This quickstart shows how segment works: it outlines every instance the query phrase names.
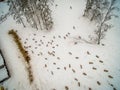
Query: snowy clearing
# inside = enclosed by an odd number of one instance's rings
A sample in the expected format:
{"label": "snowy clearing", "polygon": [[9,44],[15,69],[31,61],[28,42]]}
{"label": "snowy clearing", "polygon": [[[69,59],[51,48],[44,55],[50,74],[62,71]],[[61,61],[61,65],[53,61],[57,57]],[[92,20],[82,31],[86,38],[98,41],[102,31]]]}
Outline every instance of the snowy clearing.
{"label": "snowy clearing", "polygon": [[[94,23],[92,23],[87,19],[82,16],[84,11],[85,5],[85,1],[83,0],[79,3],[79,0],[56,0],[51,8],[52,10],[52,15],[54,19],[54,26],[52,30],[48,31],[40,30],[36,30],[30,27],[25,28],[24,29],[22,25],[16,24],[12,17],[7,18],[7,19],[4,23],[0,24],[0,48],[4,54],[5,59],[9,70],[11,75],[10,79],[1,84],[8,90],[120,90],[120,84],[119,86],[120,80],[120,46],[119,48],[120,41],[119,37],[120,33],[120,27],[119,22],[120,24],[120,17],[119,20],[113,19],[114,27],[110,30],[108,32],[105,38],[102,42],[104,46],[89,43],[89,35],[93,34],[93,30],[97,28]],[[8,34],[8,31],[12,29],[16,30],[19,36],[23,46],[30,56],[31,57],[30,64],[32,68],[32,71],[34,79],[31,85],[29,82],[28,72],[26,68],[24,59],[17,46],[15,42],[13,37]],[[4,72],[0,71],[0,79],[2,76]],[[0,64],[2,63],[0,60]]]}

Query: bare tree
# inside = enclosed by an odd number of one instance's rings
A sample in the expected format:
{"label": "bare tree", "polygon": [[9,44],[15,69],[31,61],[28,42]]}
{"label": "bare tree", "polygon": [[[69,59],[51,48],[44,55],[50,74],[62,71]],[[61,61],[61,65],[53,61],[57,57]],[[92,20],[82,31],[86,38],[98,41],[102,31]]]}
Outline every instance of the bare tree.
{"label": "bare tree", "polygon": [[42,24],[44,29],[45,28],[47,30],[51,29],[53,25],[53,23],[51,15],[51,11],[48,4],[49,0],[40,0],[40,1],[37,6],[39,6],[36,8],[40,10],[40,17],[42,20]]}
{"label": "bare tree", "polygon": [[25,28],[25,25],[19,12],[19,9],[17,7],[19,6],[16,6],[16,1],[14,0],[15,1],[9,0],[8,1],[8,5],[10,6],[9,10],[11,15],[13,15],[13,18],[17,21],[15,22],[22,23]]}
{"label": "bare tree", "polygon": [[115,6],[116,0],[87,0],[87,4],[85,4],[89,6],[86,6],[86,8],[84,12],[84,15],[83,16],[87,17],[87,18],[91,20],[89,21],[95,21],[97,24],[97,30],[95,30],[95,35],[96,33],[97,37],[93,39],[98,43],[96,44],[100,44],[101,40],[105,37],[105,32],[113,26],[109,24],[106,22],[112,19],[112,17],[119,17],[115,14],[114,13],[115,10],[119,10],[119,8]]}
{"label": "bare tree", "polygon": [[101,21],[100,26],[99,24],[98,29],[96,33],[98,37],[97,40],[97,44],[100,44],[102,38],[103,39],[105,35],[105,33],[106,31],[111,28],[111,25],[107,24],[107,20],[108,21],[112,19],[112,17],[116,17],[117,19],[118,16],[112,12],[115,10],[119,10],[119,8],[115,6],[116,0],[111,0],[111,1],[108,8],[106,13],[105,13],[104,17]]}
{"label": "bare tree", "polygon": [[7,13],[0,16],[0,24],[7,20],[7,17],[10,16],[10,13]]}
{"label": "bare tree", "polygon": [[87,0],[86,3],[86,8],[85,8],[83,16],[89,17],[87,16],[91,13],[89,13],[92,8],[93,4],[95,1],[96,0]]}
{"label": "bare tree", "polygon": [[24,20],[25,21],[28,23],[29,23],[30,26],[37,29],[38,31],[38,29],[45,30],[43,29],[50,30],[52,28],[53,24],[52,16],[51,15],[51,11],[49,5],[49,3],[51,3],[54,1],[52,0],[53,1],[49,0],[8,0],[8,5],[10,6],[9,11],[13,17],[16,21],[16,22],[21,23],[22,23],[25,28]]}

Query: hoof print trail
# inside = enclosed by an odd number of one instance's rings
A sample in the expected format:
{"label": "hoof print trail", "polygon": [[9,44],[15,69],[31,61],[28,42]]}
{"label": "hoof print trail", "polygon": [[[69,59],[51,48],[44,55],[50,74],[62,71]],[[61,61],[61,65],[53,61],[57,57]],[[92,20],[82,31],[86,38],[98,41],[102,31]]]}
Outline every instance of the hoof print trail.
{"label": "hoof print trail", "polygon": [[87,51],[87,54],[90,55],[90,53],[91,52]]}
{"label": "hoof print trail", "polygon": [[72,69],[73,73],[75,73],[75,71],[76,70]]}
{"label": "hoof print trail", "polygon": [[45,67],[47,67],[47,64],[45,64]]}
{"label": "hoof print trail", "polygon": [[71,68],[71,64],[69,64],[69,68]]}
{"label": "hoof print trail", "polygon": [[60,69],[60,67],[57,67],[57,69]]}
{"label": "hoof print trail", "polygon": [[94,67],[91,69],[96,70],[98,69]]}
{"label": "hoof print trail", "polygon": [[86,76],[88,74],[84,73],[82,74]]}
{"label": "hoof print trail", "polygon": [[66,67],[64,67],[64,70],[66,70]]}
{"label": "hoof print trail", "polygon": [[79,59],[79,57],[75,57],[75,59]]}
{"label": "hoof print trail", "polygon": [[78,82],[78,86],[80,87],[80,82]]}
{"label": "hoof print trail", "polygon": [[89,87],[89,90],[91,90],[93,89]]}
{"label": "hoof print trail", "polygon": [[102,85],[101,84],[98,80],[97,83],[98,85]]}
{"label": "hoof print trail", "polygon": [[81,70],[82,69],[82,65],[80,65]]}
{"label": "hoof print trail", "polygon": [[96,54],[96,58],[99,58],[98,54],[97,56]]}
{"label": "hoof print trail", "polygon": [[51,71],[51,74],[54,75],[53,71]]}
{"label": "hoof print trail", "polygon": [[65,90],[69,90],[69,87],[67,86],[65,86]]}
{"label": "hoof print trail", "polygon": [[73,55],[71,54],[73,53],[69,52],[68,51],[69,55]]}
{"label": "hoof print trail", "polygon": [[73,79],[76,81],[78,81],[78,79],[76,78]]}
{"label": "hoof print trail", "polygon": [[93,64],[93,62],[89,62],[89,64]]}
{"label": "hoof print trail", "polygon": [[108,77],[112,79],[113,77],[114,76],[108,75]]}
{"label": "hoof print trail", "polygon": [[104,72],[108,72],[108,70],[104,69]]}
{"label": "hoof print trail", "polygon": [[101,60],[98,61],[101,63],[103,63],[103,61]]}

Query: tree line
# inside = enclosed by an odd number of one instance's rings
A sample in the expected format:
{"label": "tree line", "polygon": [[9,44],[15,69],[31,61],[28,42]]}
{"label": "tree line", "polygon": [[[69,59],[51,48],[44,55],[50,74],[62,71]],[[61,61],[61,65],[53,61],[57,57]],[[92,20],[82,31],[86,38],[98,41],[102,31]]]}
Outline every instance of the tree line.
{"label": "tree line", "polygon": [[[17,21],[16,22],[21,24],[25,27],[26,27],[26,23],[27,23],[32,27],[37,29],[38,31],[38,29],[45,30],[43,29],[48,30],[50,30],[53,26],[53,20],[51,15],[51,11],[49,5],[50,5],[49,2],[51,3],[51,0],[7,0],[7,3],[9,7],[9,12],[8,14],[13,16],[13,19]],[[5,16],[2,16],[1,21],[5,19],[3,17]]]}
{"label": "tree line", "polygon": [[[50,7],[49,5],[55,1],[53,0],[7,0],[7,4],[9,5],[9,12],[4,16],[0,17],[0,24],[3,21],[5,21],[5,18],[11,14],[16,21],[16,22],[22,24],[25,28],[26,26],[26,22],[32,27],[37,29],[44,30],[44,29],[49,30],[53,27],[53,19],[51,13]],[[92,22],[96,22],[97,26],[97,30],[94,31],[96,36],[97,37],[90,37],[91,39],[92,40],[98,44],[100,44],[102,39],[104,38],[107,31],[111,28],[112,28],[112,25],[108,23],[113,17],[117,18],[119,16],[117,15],[116,15],[115,11],[119,11],[119,8],[116,6],[117,0],[86,0],[86,5],[83,16],[87,18]]]}

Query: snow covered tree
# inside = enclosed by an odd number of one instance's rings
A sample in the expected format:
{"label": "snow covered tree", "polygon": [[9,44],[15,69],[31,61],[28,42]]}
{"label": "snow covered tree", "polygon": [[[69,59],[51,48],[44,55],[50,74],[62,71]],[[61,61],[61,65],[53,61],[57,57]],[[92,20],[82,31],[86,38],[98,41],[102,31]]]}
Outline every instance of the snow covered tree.
{"label": "snow covered tree", "polygon": [[94,21],[99,22],[103,17],[104,10],[106,10],[107,9],[110,2],[107,0],[87,0],[86,7],[86,9],[84,11],[84,15],[83,16],[88,18],[89,19],[91,20],[89,21]]}
{"label": "snow covered tree", "polygon": [[8,13],[0,15],[0,24],[7,20],[7,17],[11,14]]}
{"label": "snow covered tree", "polygon": [[115,14],[114,13],[115,10],[119,10],[118,7],[115,6],[116,0],[87,0],[86,8],[84,12],[84,15],[83,16],[87,17],[87,18],[91,20],[89,21],[95,21],[97,25],[97,31],[96,29],[95,33],[97,36],[97,38],[95,38],[95,41],[98,43],[96,44],[100,44],[101,39],[103,39],[105,35],[105,32],[107,32],[107,30],[111,28],[111,25],[107,24],[107,21],[111,20],[113,16],[114,17],[119,17]]}
{"label": "snow covered tree", "polygon": [[44,28],[47,30],[51,29],[53,25],[53,23],[51,15],[51,11],[48,4],[49,0],[39,0],[39,1],[37,5],[37,9],[40,10],[39,14],[40,12],[40,16],[42,20],[43,29]]}
{"label": "snow covered tree", "polygon": [[84,15],[82,16],[90,17],[88,16],[90,13],[91,8],[92,9],[93,4],[95,0],[87,0],[86,3],[86,7],[84,11]]}
{"label": "snow covered tree", "polygon": [[18,23],[22,23],[25,28],[25,25],[19,11],[18,6],[17,6],[15,1],[9,0],[8,1],[8,5],[10,6],[9,11],[11,12],[9,12],[12,16],[13,14],[13,17],[16,21]]}
{"label": "snow covered tree", "polygon": [[119,8],[115,6],[116,0],[111,0],[111,1],[107,10],[105,14],[104,15],[104,16],[101,21],[99,25],[98,26],[98,31],[97,29],[96,33],[98,37],[97,40],[97,44],[100,44],[102,38],[103,39],[105,35],[105,32],[112,27],[110,26],[112,25],[110,25],[106,22],[112,19],[112,17],[117,17],[115,18],[119,17],[115,14],[114,13],[115,10],[117,10],[118,12]]}
{"label": "snow covered tree", "polygon": [[51,15],[51,11],[49,7],[49,4],[47,4],[51,1],[49,0],[8,0],[8,4],[10,7],[10,11],[12,15],[13,15],[15,20],[18,20],[16,21],[23,24],[24,27],[25,25],[23,22],[23,20],[26,20],[30,25],[31,26],[34,28],[36,28],[38,31],[39,27],[42,31],[43,29],[50,30],[52,28],[53,24],[52,18]]}

